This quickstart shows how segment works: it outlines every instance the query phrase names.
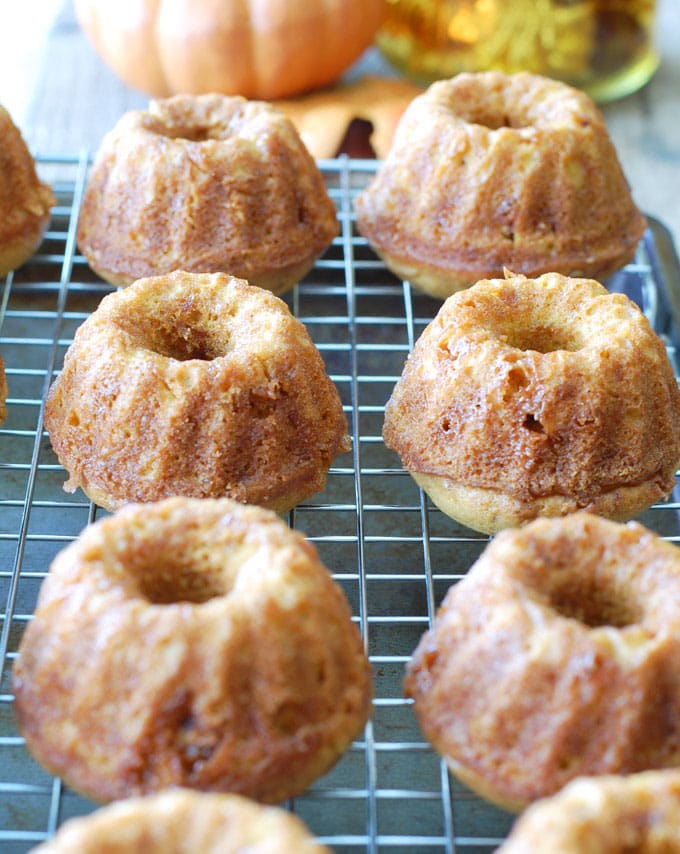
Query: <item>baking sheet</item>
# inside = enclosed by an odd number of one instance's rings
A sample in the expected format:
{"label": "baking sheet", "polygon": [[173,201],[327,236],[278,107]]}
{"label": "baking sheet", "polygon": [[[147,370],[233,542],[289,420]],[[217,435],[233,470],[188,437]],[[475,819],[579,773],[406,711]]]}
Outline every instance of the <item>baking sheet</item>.
{"label": "baking sheet", "polygon": [[[325,491],[292,511],[288,522],[308,536],[346,594],[362,632],[376,674],[372,721],[335,768],[287,807],[300,815],[319,838],[337,852],[492,852],[510,829],[513,817],[486,804],[453,779],[421,735],[401,687],[404,666],[449,586],[462,576],[483,549],[488,539],[460,526],[431,506],[381,440],[383,408],[412,345],[441,304],[415,292],[388,272],[355,230],[351,201],[370,178],[376,162],[343,158],[319,163],[341,220],[341,234],[306,279],[284,298],[310,331],[340,392],[353,439],[353,450],[334,461]],[[104,512],[91,506],[80,492],[70,496],[61,490],[65,478],[42,427],[42,406],[47,388],[58,371],[75,330],[111,289],[90,271],[75,245],[75,226],[89,161],[85,152],[79,157],[37,158],[41,176],[52,183],[59,202],[42,246],[30,262],[0,283],[0,351],[6,360],[9,388],[8,419],[0,431],[0,641],[0,852],[22,854],[47,837],[67,818],[92,811],[94,805],[68,790],[30,759],[13,722],[10,674],[20,636],[33,611],[39,587],[55,554]],[[676,375],[680,272],[673,242],[662,224],[652,218],[634,262],[607,282],[609,289],[625,292],[637,301],[666,343]],[[679,490],[668,501],[647,510],[639,520],[668,539],[680,541]]]}

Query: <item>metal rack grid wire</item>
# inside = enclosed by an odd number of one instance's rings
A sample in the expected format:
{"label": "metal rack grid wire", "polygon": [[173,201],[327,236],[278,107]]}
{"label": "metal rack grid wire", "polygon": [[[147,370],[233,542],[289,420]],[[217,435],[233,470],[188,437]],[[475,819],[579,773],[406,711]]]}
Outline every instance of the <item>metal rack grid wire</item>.
{"label": "metal rack grid wire", "polygon": [[[401,686],[404,666],[449,586],[461,578],[488,541],[444,516],[429,503],[381,440],[383,408],[411,347],[441,305],[390,275],[355,229],[352,200],[370,178],[376,162],[342,159],[320,162],[341,226],[340,234],[304,281],[284,297],[294,313],[306,324],[341,395],[353,441],[352,450],[334,461],[325,491],[290,512],[289,521],[313,542],[350,602],[375,671],[375,694],[372,719],[335,768],[287,807],[301,816],[316,835],[336,852],[442,852],[468,854],[493,851],[509,831],[513,817],[481,801],[453,779],[421,735]],[[58,202],[42,245],[30,262],[6,278],[0,297],[0,351],[5,358],[9,388],[7,421],[0,430],[0,648],[0,851],[21,854],[50,836],[69,817],[90,812],[95,806],[53,779],[29,757],[12,716],[11,670],[23,629],[33,612],[39,587],[55,554],[103,513],[79,493],[69,497],[61,488],[65,478],[43,429],[42,408],[47,389],[58,372],[76,329],[111,288],[95,277],[76,248],[75,228],[89,163],[86,152],[79,157],[37,158],[40,173],[52,183]],[[658,263],[659,226],[652,221],[634,262],[606,283],[638,301],[665,343],[677,376],[674,306],[680,282],[677,267]],[[649,509],[640,520],[669,540],[680,541],[678,488],[668,501]]]}

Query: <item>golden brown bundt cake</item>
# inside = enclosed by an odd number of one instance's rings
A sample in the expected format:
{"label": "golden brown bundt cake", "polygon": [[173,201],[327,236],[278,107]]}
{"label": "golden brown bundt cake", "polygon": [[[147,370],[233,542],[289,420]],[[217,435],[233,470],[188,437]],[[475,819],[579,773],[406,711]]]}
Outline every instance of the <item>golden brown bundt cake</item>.
{"label": "golden brown bundt cake", "polygon": [[50,212],[55,200],[50,187],[39,180],[33,159],[19,130],[14,124],[7,110],[0,106],[0,277],[23,264],[34,252],[41,240],[50,218]]}
{"label": "golden brown bundt cake", "polygon": [[8,390],[6,378],[5,365],[4,360],[0,354],[0,427],[4,422],[7,414],[6,407],[6,401]]}
{"label": "golden brown bundt cake", "polygon": [[405,692],[411,698],[423,733],[460,779],[484,797],[512,811],[558,790],[574,777],[675,767],[680,764],[680,611],[680,550],[634,521],[623,525],[584,512],[557,519],[541,519],[497,535],[465,577],[448,591],[432,629],[423,636],[406,671]]}
{"label": "golden brown bundt cake", "polygon": [[638,307],[623,294],[612,294],[596,281],[547,274],[535,280],[509,274],[506,279],[485,280],[450,297],[417,342],[386,407],[383,433],[386,444],[398,453],[408,471],[444,513],[474,529],[490,534],[541,515],[554,516],[585,509],[620,521],[631,518],[672,491],[680,456],[680,394],[664,345]]}
{"label": "golden brown bundt cake", "polygon": [[153,504],[129,505],[91,526],[57,556],[42,587],[34,617],[25,630],[13,671],[16,719],[30,752],[43,766],[92,800],[104,801],[153,792],[173,785],[243,794],[265,802],[278,802],[300,793],[337,761],[366,722],[371,703],[370,667],[346,600],[311,544],[271,512],[226,500],[173,498]]}
{"label": "golden brown bundt cake", "polygon": [[137,278],[168,273],[178,269],[196,272],[225,272],[281,294],[305,275],[339,230],[334,205],[326,190],[320,173],[290,120],[268,104],[219,95],[181,96],[151,101],[148,110],[127,112],[103,141],[96,158],[85,193],[78,228],[78,245],[96,274],[116,285],[128,285]]}
{"label": "golden brown bundt cake", "polygon": [[69,819],[59,830],[53,839],[33,849],[34,854],[147,854],[278,854],[330,854],[330,850],[316,841],[302,821],[296,816],[281,808],[261,805],[241,796],[198,792],[185,789],[173,789],[145,797],[129,798],[99,809],[87,816]]}
{"label": "golden brown bundt cake", "polygon": [[509,76],[495,71],[472,74],[467,73],[436,83],[411,103],[399,124],[391,150],[370,185],[356,199],[357,227],[396,274],[436,297],[442,298],[483,278],[501,276],[505,266],[531,277],[547,272],[603,278],[632,259],[646,223],[634,203],[601,114],[587,95],[562,83],[524,72]]}
{"label": "golden brown bundt cake", "polygon": [[65,357],[63,369],[49,391],[45,408],[45,425],[58,458],[70,474],[65,490],[80,488],[96,503],[111,510],[128,501],[147,502],[177,494],[198,497],[227,497],[283,512],[323,488],[333,457],[349,448],[346,422],[338,392],[325,371],[324,363],[306,330],[277,296],[224,274],[175,274],[148,278],[104,298],[95,312],[81,325]]}
{"label": "golden brown bundt cake", "polygon": [[576,779],[554,796],[535,803],[518,819],[508,840],[499,848],[497,854],[623,854],[678,854],[680,850],[680,773],[675,771],[650,771],[626,776],[606,776]]}

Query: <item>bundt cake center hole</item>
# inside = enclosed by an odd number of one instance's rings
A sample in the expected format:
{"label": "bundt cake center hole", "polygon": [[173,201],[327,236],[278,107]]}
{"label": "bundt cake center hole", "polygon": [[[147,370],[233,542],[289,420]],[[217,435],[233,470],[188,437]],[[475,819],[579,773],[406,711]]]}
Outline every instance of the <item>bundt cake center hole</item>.
{"label": "bundt cake center hole", "polygon": [[561,350],[574,352],[581,349],[581,341],[567,329],[558,329],[554,327],[537,324],[533,326],[528,326],[509,330],[505,337],[507,344],[511,347],[524,351],[530,350],[545,354]]}
{"label": "bundt cake center hole", "polygon": [[585,587],[582,583],[566,585],[553,592],[551,599],[551,605],[561,616],[575,620],[590,628],[595,628],[607,626],[620,629],[636,624],[641,616],[638,606],[609,586],[594,584]]}
{"label": "bundt cake center hole", "polygon": [[523,424],[523,427],[531,432],[534,432],[540,434],[544,434],[545,430],[541,422],[537,419],[535,415],[531,414],[526,414]]}
{"label": "bundt cake center hole", "polygon": [[218,355],[208,346],[207,342],[193,341],[189,341],[182,339],[178,339],[174,341],[163,342],[168,346],[154,348],[158,354],[179,361],[188,361],[193,360],[210,361]]}
{"label": "bundt cake center hole", "polygon": [[485,99],[481,99],[476,103],[467,105],[456,103],[454,109],[458,118],[470,124],[479,125],[492,131],[507,128],[518,130],[533,125],[528,116],[524,115],[522,111],[517,109],[498,109],[498,105],[484,103]]}
{"label": "bundt cake center hole", "polygon": [[161,356],[179,361],[199,360],[210,361],[224,354],[226,349],[223,342],[219,347],[209,332],[197,326],[186,327],[178,326],[170,330],[157,329],[152,331],[147,338],[144,346],[148,349]]}
{"label": "bundt cake center hole", "polygon": [[182,603],[202,604],[216,598],[221,598],[229,593],[229,586],[221,570],[212,568],[202,563],[190,564],[167,562],[163,563],[155,563],[150,566],[138,568],[137,582],[140,593],[150,604],[163,605]]}
{"label": "bundt cake center hole", "polygon": [[527,125],[523,118],[515,115],[504,113],[506,114],[488,114],[480,116],[480,120],[475,123],[481,124],[491,130],[496,130],[503,128],[521,129]]}
{"label": "bundt cake center hole", "polygon": [[186,571],[180,571],[168,576],[153,574],[142,579],[140,585],[142,594],[151,604],[173,604],[183,602],[200,604],[225,595],[226,591],[217,575],[212,577]]}
{"label": "bundt cake center hole", "polygon": [[157,132],[162,136],[175,140],[193,142],[203,142],[212,139],[220,139],[223,135],[220,129],[211,125],[202,125],[198,124],[193,126],[183,126],[179,127],[169,126],[162,126],[157,128]]}
{"label": "bundt cake center hole", "polygon": [[229,337],[224,328],[224,324],[219,322],[217,317],[205,313],[198,307],[188,304],[177,307],[171,304],[165,305],[161,303],[145,317],[136,312],[116,317],[114,322],[125,335],[130,348],[153,353],[163,357],[180,361],[199,360],[210,361],[225,355],[230,348]]}

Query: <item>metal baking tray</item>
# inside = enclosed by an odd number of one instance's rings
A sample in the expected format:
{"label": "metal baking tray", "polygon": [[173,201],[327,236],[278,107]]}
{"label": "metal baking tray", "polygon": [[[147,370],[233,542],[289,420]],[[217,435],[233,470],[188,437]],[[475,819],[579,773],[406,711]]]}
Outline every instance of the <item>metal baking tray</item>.
{"label": "metal baking tray", "polygon": [[[293,312],[306,324],[341,395],[353,439],[353,450],[335,460],[325,491],[289,513],[289,523],[307,535],[345,592],[364,637],[376,677],[373,715],[365,730],[333,770],[287,807],[302,817],[313,832],[336,852],[492,852],[506,835],[514,818],[482,801],[449,776],[444,765],[424,740],[402,691],[403,668],[449,586],[461,578],[488,541],[444,516],[429,503],[381,440],[384,405],[415,341],[441,305],[390,275],[354,228],[353,199],[370,178],[376,161],[342,158],[319,163],[341,222],[341,233],[305,280],[285,297]],[[39,587],[55,554],[104,512],[92,506],[80,492],[70,497],[61,489],[65,478],[42,427],[43,400],[77,328],[110,289],[91,272],[75,245],[76,222],[89,164],[87,153],[78,157],[38,158],[39,171],[53,186],[58,202],[42,246],[30,262],[0,283],[0,351],[6,359],[9,388],[8,417],[0,432],[0,797],[0,852],[22,854],[49,836],[67,818],[89,812],[96,806],[71,792],[29,758],[13,720],[10,674],[23,628],[31,617]],[[680,327],[680,267],[669,232],[652,218],[634,262],[607,282],[609,289],[625,292],[638,302],[665,343],[677,376],[677,331]],[[670,540],[680,541],[679,490],[669,500],[646,511],[640,521]]]}

